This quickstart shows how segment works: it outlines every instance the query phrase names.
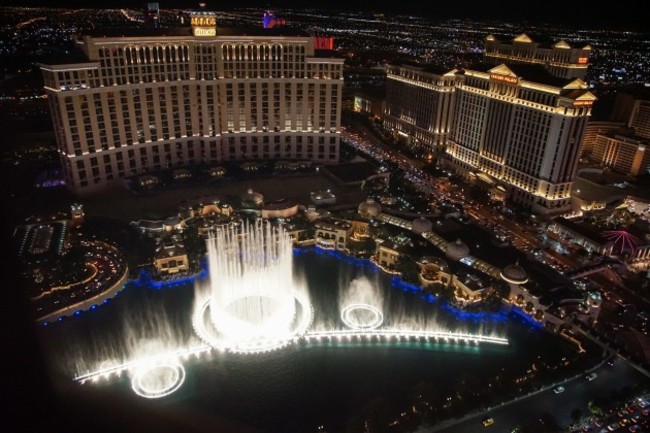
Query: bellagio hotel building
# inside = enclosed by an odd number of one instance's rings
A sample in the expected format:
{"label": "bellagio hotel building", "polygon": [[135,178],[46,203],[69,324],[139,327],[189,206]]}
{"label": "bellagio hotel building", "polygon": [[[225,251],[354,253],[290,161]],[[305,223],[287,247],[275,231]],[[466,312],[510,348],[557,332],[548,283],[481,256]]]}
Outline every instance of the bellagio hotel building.
{"label": "bellagio hotel building", "polygon": [[486,50],[483,64],[465,68],[443,71],[412,65],[389,65],[387,85],[386,124],[402,135],[408,136],[419,145],[444,150],[443,163],[467,179],[487,186],[493,197],[503,199],[507,197],[537,213],[560,213],[570,210],[570,190],[575,177],[581,142],[595,97],[583,80],[591,47],[573,48],[563,40],[551,45],[536,43],[526,35],[521,35],[508,42],[501,42],[491,35],[486,38]]}
{"label": "bellagio hotel building", "polygon": [[68,187],[75,194],[93,193],[119,183],[123,177],[167,168],[232,161],[276,159],[303,159],[327,164],[338,162],[343,74],[343,60],[315,49],[316,39],[287,28],[239,30],[217,28],[214,13],[199,12],[192,16],[192,27],[169,30],[150,30],[127,34],[84,36],[75,41],[79,52],[76,59],[58,64],[42,64],[41,68],[49,100],[60,156]]}

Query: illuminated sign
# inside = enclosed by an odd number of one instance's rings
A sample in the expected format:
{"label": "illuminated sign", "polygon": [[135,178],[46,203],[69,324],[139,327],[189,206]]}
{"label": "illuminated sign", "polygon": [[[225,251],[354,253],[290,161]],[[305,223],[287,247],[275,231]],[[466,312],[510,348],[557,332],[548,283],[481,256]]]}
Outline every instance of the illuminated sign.
{"label": "illuminated sign", "polygon": [[315,40],[314,47],[315,49],[324,50],[333,50],[334,48],[334,41],[332,37],[315,36]]}
{"label": "illuminated sign", "polygon": [[593,105],[593,101],[589,100],[577,100],[579,101],[574,101],[573,104],[574,107],[585,106],[591,106]]}
{"label": "illuminated sign", "polygon": [[199,15],[195,15],[191,17],[191,25],[194,27],[216,27],[216,16],[212,16],[208,15],[207,16]]}
{"label": "illuminated sign", "polygon": [[363,102],[361,98],[357,96],[356,95],[354,99],[354,103],[353,110],[356,112],[361,112],[362,110],[362,108]]}
{"label": "illuminated sign", "polygon": [[513,77],[504,75],[496,74],[491,74],[489,78],[498,81],[500,81],[512,84],[514,84],[518,83],[518,77]]}
{"label": "illuminated sign", "polygon": [[209,12],[196,12],[191,14],[191,20],[192,32],[194,36],[199,37],[212,37],[216,36],[216,14]]}
{"label": "illuminated sign", "polygon": [[193,30],[193,35],[199,37],[212,37],[216,36],[216,28],[215,28],[194,27]]}
{"label": "illuminated sign", "polygon": [[587,64],[588,60],[588,58],[586,57],[579,57],[578,59],[578,63],[581,64]]}

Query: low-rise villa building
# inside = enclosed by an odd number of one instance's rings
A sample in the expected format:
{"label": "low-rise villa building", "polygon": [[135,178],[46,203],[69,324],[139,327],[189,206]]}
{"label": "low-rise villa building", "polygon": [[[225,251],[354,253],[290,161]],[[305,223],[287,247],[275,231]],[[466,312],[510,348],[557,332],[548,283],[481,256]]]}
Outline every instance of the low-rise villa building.
{"label": "low-rise villa building", "polygon": [[424,257],[418,261],[420,285],[426,288],[433,287],[436,285],[440,285],[444,287],[449,287],[453,276],[446,261],[437,257]]}
{"label": "low-rise villa building", "polygon": [[352,228],[352,240],[360,240],[367,239],[371,237],[369,230],[369,224],[367,221],[355,220],[350,221]]}
{"label": "low-rise villa building", "polygon": [[454,291],[454,299],[457,304],[461,306],[471,305],[484,300],[486,295],[492,287],[490,282],[474,273],[464,272],[459,272],[458,275],[453,275],[451,282],[451,286]]}
{"label": "low-rise villa building", "polygon": [[491,282],[487,279],[465,270],[456,271],[456,272],[451,271],[446,261],[437,257],[425,257],[418,261],[419,271],[419,279],[422,286],[433,290],[437,285],[444,289],[451,288],[453,292],[453,302],[462,308],[484,300],[485,296],[492,287]]}
{"label": "low-rise villa building", "polygon": [[170,275],[189,271],[189,261],[187,253],[181,242],[171,238],[166,238],[157,247],[154,257],[154,266],[159,275]]}
{"label": "low-rise villa building", "polygon": [[319,220],[314,223],[315,231],[315,235],[316,245],[323,248],[343,251],[347,249],[347,243],[352,233],[352,224],[347,221],[330,219],[332,220]]}
{"label": "low-rise villa building", "polygon": [[377,244],[376,253],[376,261],[379,266],[387,270],[391,271],[395,269],[401,257],[406,255],[402,246],[392,241],[387,240]]}

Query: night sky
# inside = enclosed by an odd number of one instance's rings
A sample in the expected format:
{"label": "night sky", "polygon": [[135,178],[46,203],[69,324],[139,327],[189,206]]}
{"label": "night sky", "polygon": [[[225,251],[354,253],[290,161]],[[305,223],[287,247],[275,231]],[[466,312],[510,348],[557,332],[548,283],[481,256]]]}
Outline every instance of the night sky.
{"label": "night sky", "polygon": [[[547,22],[568,25],[578,28],[626,28],[650,32],[650,20],[644,12],[647,8],[643,0],[620,1],[588,0],[577,1],[573,0],[481,0],[375,0],[371,2],[367,0],[277,0],[270,2],[258,0],[246,0],[214,1],[206,0],[208,9],[219,10],[244,7],[301,8],[313,7],[336,10],[368,10],[387,13],[413,13],[435,18],[458,18],[495,19],[518,22],[526,21],[534,23]],[[6,5],[35,6],[81,7],[105,7],[109,8],[132,7],[142,8],[147,0],[9,0],[2,3]],[[195,8],[200,1],[178,0],[159,0],[161,8]],[[609,5],[606,9],[603,4]]]}

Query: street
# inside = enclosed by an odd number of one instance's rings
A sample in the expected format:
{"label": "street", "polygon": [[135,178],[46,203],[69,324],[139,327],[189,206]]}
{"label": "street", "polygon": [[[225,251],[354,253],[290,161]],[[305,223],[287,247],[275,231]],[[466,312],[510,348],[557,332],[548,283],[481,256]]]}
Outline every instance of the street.
{"label": "street", "polygon": [[[442,427],[433,427],[424,431],[428,433],[438,432],[447,433],[474,433],[478,431],[484,431],[494,433],[509,433],[517,426],[525,427],[532,432],[541,431],[543,427],[539,420],[542,414],[547,413],[553,416],[560,426],[566,427],[572,422],[570,414],[575,409],[579,409],[584,415],[588,412],[587,403],[597,397],[610,398],[613,391],[620,390],[624,387],[631,387],[650,380],[648,378],[622,360],[618,359],[613,367],[605,365],[596,370],[598,376],[592,382],[581,376],[563,385],[566,389],[562,394],[556,394],[550,389],[503,407],[476,415],[459,423]],[[487,416],[493,417],[495,423],[485,428],[480,421]]]}

